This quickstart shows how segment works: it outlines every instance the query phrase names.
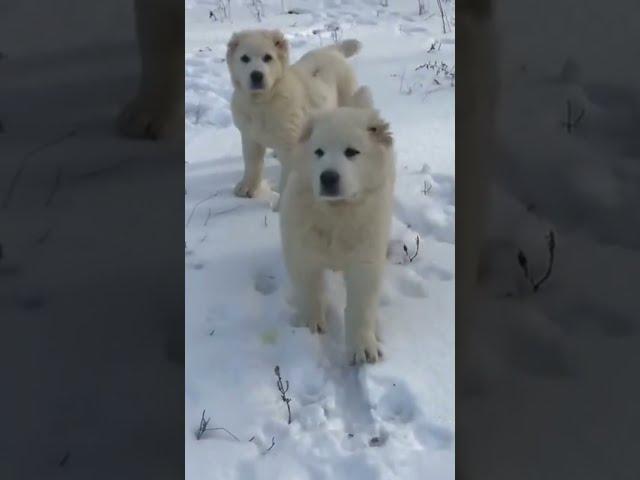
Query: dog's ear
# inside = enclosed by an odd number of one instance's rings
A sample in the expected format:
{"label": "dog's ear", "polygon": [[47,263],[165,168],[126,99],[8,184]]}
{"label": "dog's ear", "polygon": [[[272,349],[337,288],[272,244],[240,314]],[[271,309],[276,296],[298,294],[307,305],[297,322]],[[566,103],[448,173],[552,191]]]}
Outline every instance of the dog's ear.
{"label": "dog's ear", "polygon": [[348,106],[356,108],[373,108],[374,106],[371,92],[369,88],[365,86],[361,86],[353,95],[348,102]]}
{"label": "dog's ear", "polygon": [[391,147],[393,144],[393,139],[389,124],[380,117],[376,111],[371,116],[367,124],[367,130],[375,141],[387,147]]}
{"label": "dog's ear", "polygon": [[288,64],[289,60],[289,44],[283,33],[279,30],[270,30],[270,36],[272,40],[275,47],[276,47],[281,60],[283,63]]}
{"label": "dog's ear", "polygon": [[227,52],[226,56],[228,62],[231,57],[235,51],[239,44],[240,39],[238,33],[233,33],[227,45]]}

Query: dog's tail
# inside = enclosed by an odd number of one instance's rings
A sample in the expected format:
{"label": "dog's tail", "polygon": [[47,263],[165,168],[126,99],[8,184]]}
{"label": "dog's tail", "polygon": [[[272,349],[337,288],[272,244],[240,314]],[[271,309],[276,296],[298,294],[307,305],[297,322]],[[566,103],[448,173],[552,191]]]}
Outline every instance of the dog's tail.
{"label": "dog's tail", "polygon": [[355,39],[347,39],[339,42],[335,45],[338,50],[347,58],[351,57],[358,53],[361,50],[362,46],[361,42]]}

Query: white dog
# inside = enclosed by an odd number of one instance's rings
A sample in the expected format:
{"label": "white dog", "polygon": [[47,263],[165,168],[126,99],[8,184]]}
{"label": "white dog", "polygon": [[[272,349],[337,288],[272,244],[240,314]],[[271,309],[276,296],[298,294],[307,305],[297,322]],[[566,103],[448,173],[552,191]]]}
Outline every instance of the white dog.
{"label": "white dog", "polygon": [[468,46],[460,51],[457,62],[462,64],[466,73],[460,77],[457,87],[462,99],[457,103],[456,116],[456,137],[461,140],[457,142],[456,157],[456,331],[461,359],[458,363],[461,369],[473,364],[468,355],[474,321],[478,314],[479,270],[486,225],[489,214],[489,195],[490,181],[493,171],[493,160],[497,150],[496,127],[496,112],[498,97],[497,43],[490,0],[465,0],[458,3],[457,30],[457,42]]}
{"label": "white dog", "polygon": [[390,231],[395,175],[395,159],[389,126],[374,110],[368,89],[363,87],[354,95],[349,107],[343,107],[311,117],[293,154],[295,162],[283,194],[280,215],[283,252],[294,291],[294,302],[301,320],[305,321],[312,332],[325,331],[325,299],[323,291],[323,273],[327,268],[344,272],[347,294],[345,326],[348,359],[355,363],[376,362],[381,354],[376,333],[378,303]]}
{"label": "white dog", "polygon": [[289,47],[283,33],[277,30],[247,30],[234,34],[228,43],[227,62],[234,89],[231,105],[234,122],[241,133],[244,164],[244,176],[235,188],[235,195],[243,197],[253,197],[261,182],[265,149],[273,147],[282,165],[280,184],[281,194],[290,168],[289,153],[298,140],[305,121],[311,112],[335,108],[352,96],[357,86],[355,76],[346,59],[359,51],[360,43],[355,40],[346,40],[334,45],[309,52],[293,65],[289,66]]}
{"label": "white dog", "polygon": [[117,120],[118,127],[124,135],[139,138],[157,139],[167,137],[184,130],[184,25],[182,19],[184,15],[184,4],[177,0],[135,0],[136,31],[141,60],[141,75],[138,93],[122,111]]}

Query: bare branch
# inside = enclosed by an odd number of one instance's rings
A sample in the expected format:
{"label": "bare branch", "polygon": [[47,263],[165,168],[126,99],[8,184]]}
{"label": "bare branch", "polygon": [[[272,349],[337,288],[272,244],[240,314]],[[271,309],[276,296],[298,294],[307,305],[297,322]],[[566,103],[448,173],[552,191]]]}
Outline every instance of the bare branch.
{"label": "bare branch", "polygon": [[28,160],[39,153],[46,149],[59,144],[76,134],[77,130],[74,129],[41,145],[26,153],[22,158],[19,166],[11,181],[6,195],[5,196],[2,207],[7,208],[11,201],[12,196],[20,178],[26,166]]}
{"label": "bare branch", "polygon": [[56,174],[56,175],[52,189],[45,203],[45,206],[50,206],[56,193],[59,188],[61,181],[62,173],[62,169],[58,167]]}
{"label": "bare branch", "polygon": [[270,446],[263,452],[263,455],[265,455],[270,451],[272,450],[275,445],[275,437],[272,437],[272,442]]}
{"label": "bare branch", "polygon": [[225,428],[223,427],[217,427],[209,428],[208,426],[212,418],[205,418],[206,410],[203,410],[202,415],[198,429],[196,432],[196,439],[200,440],[204,434],[208,431],[223,431],[233,438],[237,441],[240,441],[238,437]]}
{"label": "bare branch", "polygon": [[[265,455],[271,451],[275,445],[275,437],[272,437],[272,441],[270,446],[265,450],[260,453],[263,455]],[[253,442],[255,439],[255,435],[248,440],[249,442]]]}
{"label": "bare branch", "polygon": [[196,440],[200,440],[202,436],[206,431],[208,425],[210,421],[210,418],[206,419],[205,420],[205,416],[206,410],[203,410],[202,415],[198,429],[196,433]]}
{"label": "bare branch", "polygon": [[226,20],[231,20],[231,4],[230,0],[217,0],[217,1],[213,10],[209,10],[209,19],[215,22],[223,22]]}
{"label": "bare branch", "polygon": [[547,268],[544,275],[536,281],[533,277],[528,267],[528,261],[526,256],[522,250],[519,250],[518,255],[518,262],[523,272],[525,278],[530,284],[534,293],[538,291],[541,286],[551,277],[555,256],[555,234],[551,229],[546,236],[547,240],[548,256],[549,254]]}
{"label": "bare branch", "polygon": [[566,121],[562,122],[562,125],[566,127],[567,133],[571,134],[573,130],[577,127],[583,118],[585,114],[585,109],[583,108],[578,115],[574,119],[573,113],[572,102],[568,99],[566,103],[567,108],[566,110],[567,116]]}
{"label": "bare branch", "polygon": [[52,227],[48,227],[43,233],[43,234],[39,236],[36,240],[36,244],[41,245],[45,243],[48,239],[50,236],[52,231]]}
{"label": "bare branch", "polygon": [[277,378],[277,382],[276,384],[281,396],[282,401],[286,404],[288,412],[288,424],[291,424],[291,414],[290,403],[292,399],[286,395],[289,389],[289,382],[287,381],[283,384],[279,366],[276,365],[274,371]]}
{"label": "bare branch", "polygon": [[[197,202],[191,212],[187,220],[185,227],[188,227],[198,207],[204,203],[217,196],[218,192],[210,195],[204,199]],[[221,215],[232,212],[241,208],[243,205],[238,205],[216,212],[212,213],[211,217],[215,217]]]}
{"label": "bare branch", "polygon": [[547,235],[547,242],[548,246],[549,258],[547,269],[545,273],[541,279],[540,279],[533,285],[534,291],[537,291],[544,282],[547,281],[551,274],[554,262],[555,254],[555,234],[551,229]]}
{"label": "bare branch", "polygon": [[406,244],[403,244],[403,248],[405,255],[409,260],[410,263],[417,257],[419,252],[420,240],[419,235],[417,235],[416,238],[416,249],[413,255],[410,255]]}
{"label": "bare branch", "polygon": [[264,17],[264,6],[262,0],[251,0],[249,7],[258,22],[261,22],[263,17]]}
{"label": "bare branch", "polygon": [[448,17],[443,7],[442,2],[441,0],[437,0],[437,2],[441,17],[442,21],[443,33],[447,33],[447,25],[449,25],[449,29],[451,30],[451,28],[449,22]]}
{"label": "bare branch", "polygon": [[66,452],[59,462],[58,465],[60,467],[64,467],[68,461],[70,457],[70,452]]}

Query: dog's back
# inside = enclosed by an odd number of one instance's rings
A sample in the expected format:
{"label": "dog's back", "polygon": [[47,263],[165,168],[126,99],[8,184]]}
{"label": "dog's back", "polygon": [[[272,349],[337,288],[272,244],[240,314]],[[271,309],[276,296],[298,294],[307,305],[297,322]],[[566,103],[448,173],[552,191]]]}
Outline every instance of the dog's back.
{"label": "dog's back", "polygon": [[[361,48],[361,43],[354,39],[348,39],[335,44],[310,51],[301,57],[292,67],[293,72],[302,77],[302,82],[307,88],[313,108],[328,108],[346,105],[357,88],[357,82],[352,67],[348,64],[347,59],[357,54]],[[329,100],[326,95],[335,96]]]}

